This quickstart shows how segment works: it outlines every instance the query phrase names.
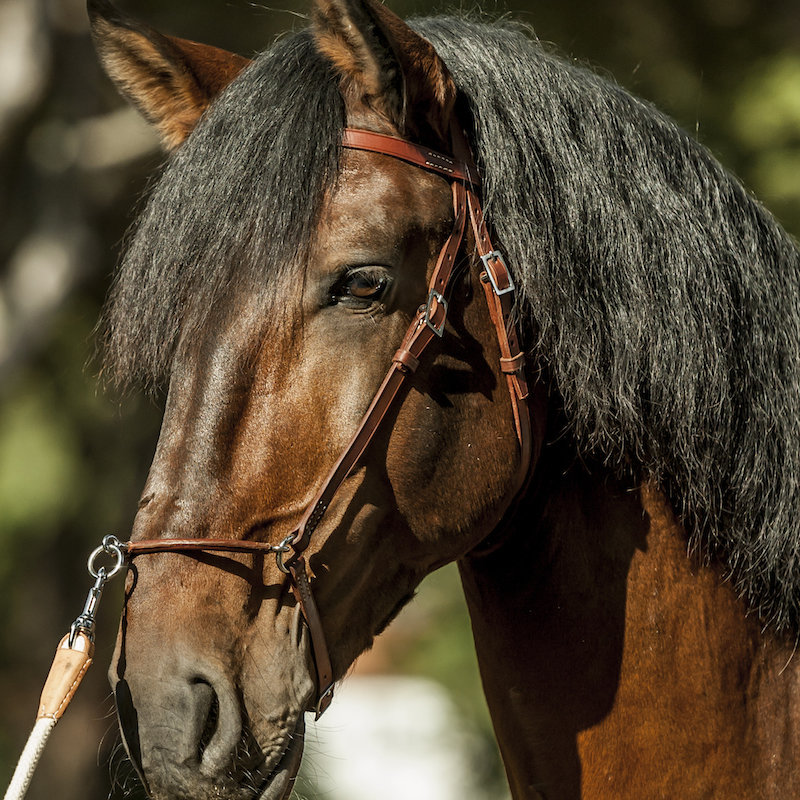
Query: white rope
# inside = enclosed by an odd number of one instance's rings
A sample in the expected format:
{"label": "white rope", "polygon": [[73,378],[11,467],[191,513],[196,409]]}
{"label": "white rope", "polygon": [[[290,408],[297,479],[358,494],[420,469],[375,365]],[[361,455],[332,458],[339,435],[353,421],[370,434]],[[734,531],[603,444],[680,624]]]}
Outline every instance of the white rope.
{"label": "white rope", "polygon": [[10,784],[4,796],[4,800],[22,800],[26,793],[48,738],[56,724],[57,720],[45,717],[37,720],[18,762]]}
{"label": "white rope", "polygon": [[[57,721],[64,713],[92,662],[94,646],[95,615],[105,582],[123,569],[125,562],[125,546],[114,536],[105,536],[101,545],[93,551],[88,560],[89,573],[96,579],[87,596],[83,611],[70,627],[70,631],[60,641],[42,691],[35,724],[21,755],[3,800],[23,800],[48,739]],[[110,569],[95,562],[104,554],[115,557],[115,563]]]}

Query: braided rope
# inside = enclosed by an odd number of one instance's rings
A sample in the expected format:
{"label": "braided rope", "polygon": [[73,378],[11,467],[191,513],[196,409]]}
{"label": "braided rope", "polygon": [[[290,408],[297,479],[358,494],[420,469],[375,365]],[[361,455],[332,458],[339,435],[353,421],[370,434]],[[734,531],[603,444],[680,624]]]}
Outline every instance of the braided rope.
{"label": "braided rope", "polygon": [[26,793],[47,741],[57,722],[54,718],[45,717],[37,720],[20,757],[8,788],[3,800],[22,800]]}

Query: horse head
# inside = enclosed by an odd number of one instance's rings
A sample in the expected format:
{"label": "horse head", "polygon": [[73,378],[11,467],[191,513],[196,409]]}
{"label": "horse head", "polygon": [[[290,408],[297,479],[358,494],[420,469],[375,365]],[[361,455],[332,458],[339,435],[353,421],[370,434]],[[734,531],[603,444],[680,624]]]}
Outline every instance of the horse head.
{"label": "horse head", "polygon": [[[225,51],[166,36],[122,16],[103,0],[89,0],[93,34],[102,63],[119,88],[157,128],[171,158],[132,242],[130,260],[149,250],[116,284],[107,318],[116,349],[151,348],[165,368],[168,390],[160,438],[135,520],[132,541],[200,538],[279,543],[291,536],[357,428],[421,304],[455,219],[452,180],[383,153],[339,148],[344,127],[402,138],[445,153],[452,150],[451,128],[471,124],[445,64],[431,45],[376,0],[316,0],[311,32],[291,36],[251,63]],[[304,712],[313,708],[319,688],[311,639],[286,575],[272,556],[196,551],[139,557],[129,575],[123,619],[110,675],[128,751],[153,798],[285,797],[300,763]],[[424,575],[471,550],[496,528],[517,490],[520,452],[497,335],[480,285],[481,265],[470,238],[458,250],[459,273],[449,290],[446,328],[401,389],[372,442],[340,484],[304,552],[335,678],[340,678],[413,594]],[[274,212],[237,208],[247,183],[222,185],[217,160],[226,147],[245,175],[279,174],[262,199]],[[171,228],[184,230],[221,202],[231,237],[195,235],[189,251],[170,252]],[[148,326],[149,346],[125,332],[133,308],[150,315],[158,305],[162,327]],[[300,59],[312,60],[333,106],[308,109],[322,94],[300,84]],[[251,128],[272,130],[270,143],[239,143],[228,115],[234,107]],[[280,73],[295,93],[275,108],[265,80]],[[299,182],[318,187],[305,210],[297,200]],[[315,164],[292,163],[293,141]],[[206,275],[199,265],[212,248],[219,257]],[[179,185],[184,201],[159,205]],[[288,103],[299,108],[305,124],[287,115]]]}

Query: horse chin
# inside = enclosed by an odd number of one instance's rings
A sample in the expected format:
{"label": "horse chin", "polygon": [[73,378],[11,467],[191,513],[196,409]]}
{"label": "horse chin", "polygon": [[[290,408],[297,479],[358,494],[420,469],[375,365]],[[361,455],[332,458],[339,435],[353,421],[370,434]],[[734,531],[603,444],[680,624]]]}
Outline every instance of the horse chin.
{"label": "horse chin", "polygon": [[262,787],[257,796],[257,800],[285,800],[291,793],[295,778],[299,770],[304,747],[304,737],[305,727],[304,718],[301,714],[294,732],[289,738],[286,747],[269,773],[265,778]]}

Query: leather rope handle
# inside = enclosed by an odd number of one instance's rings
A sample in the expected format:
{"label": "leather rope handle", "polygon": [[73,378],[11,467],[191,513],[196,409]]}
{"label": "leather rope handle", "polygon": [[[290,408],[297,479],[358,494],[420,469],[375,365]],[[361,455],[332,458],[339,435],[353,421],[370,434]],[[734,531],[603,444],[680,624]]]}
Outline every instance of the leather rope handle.
{"label": "leather rope handle", "polygon": [[58,645],[51,668],[41,694],[37,720],[47,718],[57,721],[63,714],[73,697],[84,676],[92,663],[94,648],[94,642],[83,633],[79,633],[70,647],[70,634],[65,635]]}

